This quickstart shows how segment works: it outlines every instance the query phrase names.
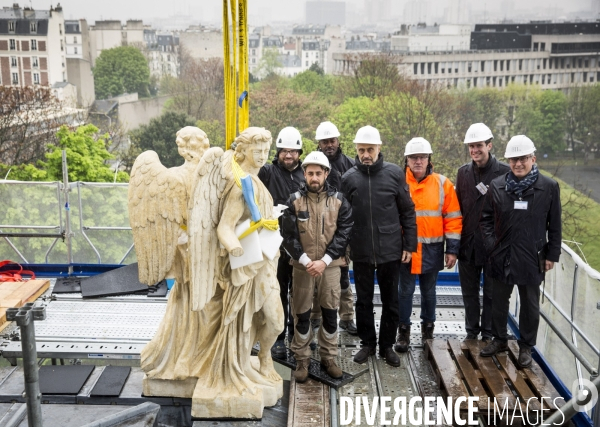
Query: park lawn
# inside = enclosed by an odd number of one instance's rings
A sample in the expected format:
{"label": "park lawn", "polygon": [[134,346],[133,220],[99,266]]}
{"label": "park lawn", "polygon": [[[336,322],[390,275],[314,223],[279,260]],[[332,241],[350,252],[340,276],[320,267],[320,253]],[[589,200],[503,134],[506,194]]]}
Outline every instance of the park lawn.
{"label": "park lawn", "polygon": [[[559,183],[561,194],[561,200],[563,207],[563,225],[562,236],[563,240],[575,241],[581,244],[579,250],[575,244],[565,242],[569,246],[579,255],[583,252],[589,265],[595,269],[600,271],[600,204],[572,187],[557,177],[551,177]],[[581,227],[584,231],[577,232],[574,226],[571,225],[571,221],[565,219],[571,215],[575,215]],[[548,172],[541,170],[545,175],[551,176]]]}

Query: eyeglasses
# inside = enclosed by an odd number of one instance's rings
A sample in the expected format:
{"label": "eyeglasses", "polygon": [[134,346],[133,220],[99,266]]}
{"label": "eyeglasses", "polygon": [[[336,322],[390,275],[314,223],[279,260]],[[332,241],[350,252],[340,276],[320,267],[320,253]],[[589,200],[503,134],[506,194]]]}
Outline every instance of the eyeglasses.
{"label": "eyeglasses", "polygon": [[299,154],[299,151],[297,150],[283,150],[279,153],[282,154],[285,158],[288,154],[289,155],[293,157]]}
{"label": "eyeglasses", "polygon": [[425,155],[420,156],[418,155],[411,155],[407,157],[414,161],[427,161],[429,156]]}
{"label": "eyeglasses", "polygon": [[524,164],[533,156],[529,155],[526,155],[528,156],[524,156],[513,158],[509,158],[509,163],[514,164],[515,164],[519,163]]}

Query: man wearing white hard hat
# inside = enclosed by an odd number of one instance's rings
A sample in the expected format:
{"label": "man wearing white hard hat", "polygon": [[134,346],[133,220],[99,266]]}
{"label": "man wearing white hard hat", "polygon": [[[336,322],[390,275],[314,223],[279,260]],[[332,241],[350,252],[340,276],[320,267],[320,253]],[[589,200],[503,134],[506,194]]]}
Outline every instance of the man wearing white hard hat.
{"label": "man wearing white hard hat", "polygon": [[399,289],[399,324],[395,350],[399,352],[407,352],[410,344],[410,329],[414,293],[418,276],[421,299],[421,308],[420,313],[422,342],[433,338],[436,315],[436,284],[440,269],[454,267],[459,250],[462,219],[460,208],[452,182],[442,175],[433,172],[433,166],[431,162],[432,149],[430,142],[421,137],[414,137],[405,146],[405,165],[406,181],[409,185],[411,197],[415,205],[418,242],[417,249],[413,253],[410,263],[402,264],[401,269]]}
{"label": "man wearing white hard hat", "polygon": [[317,301],[322,315],[322,323],[318,333],[318,339],[321,364],[332,378],[341,378],[343,373],[334,360],[338,353],[337,315],[340,299],[340,266],[347,264],[346,249],[353,224],[351,206],[342,194],[328,184],[326,180],[331,168],[329,161],[323,153],[315,151],[307,155],[302,165],[306,183],[288,199],[282,223],[283,246],[290,255],[293,263],[293,288],[292,311],[295,323],[295,332],[291,345],[297,364],[294,374],[296,381],[303,382],[307,380],[311,354],[310,344],[313,332],[310,322],[310,317],[315,289],[318,295]]}
{"label": "man wearing white hard hat", "polygon": [[490,185],[482,213],[481,224],[485,246],[490,258],[490,275],[493,280],[493,295],[492,328],[494,339],[480,351],[482,356],[489,356],[507,350],[507,324],[510,295],[517,284],[520,300],[519,325],[519,350],[518,363],[522,368],[532,364],[531,350],[535,346],[539,323],[539,309],[540,285],[548,271],[558,262],[561,251],[561,207],[559,187],[557,182],[539,173],[536,163],[534,142],[523,134],[512,137],[507,145],[505,156],[509,160],[510,172],[493,180]]}
{"label": "man wearing white hard hat", "polygon": [[[491,152],[493,136],[492,132],[484,123],[475,123],[470,126],[466,133],[464,142],[467,146],[472,160],[458,169],[456,181],[456,191],[463,218],[463,223],[458,261],[459,276],[465,310],[465,327],[467,334],[466,339],[477,340],[480,333],[482,341],[486,342],[492,339],[492,282],[487,273],[486,265],[487,259],[480,227],[480,218],[483,205],[488,188],[492,180],[499,176],[504,176],[510,169],[508,164],[497,160]],[[480,291],[483,274],[483,301],[480,305]]]}
{"label": "man wearing white hard hat", "polygon": [[[319,124],[316,130],[315,138],[317,142],[319,151],[325,154],[331,165],[331,170],[327,179],[328,184],[340,191],[341,188],[341,177],[348,170],[354,166],[354,161],[349,157],[343,154],[339,142],[340,133],[336,126],[328,120]],[[349,272],[349,266],[341,266],[341,277],[340,281],[341,291],[339,315],[340,320],[338,326],[352,335],[357,335],[357,329],[354,320],[354,296],[350,285]],[[311,315],[311,322],[314,327],[318,326],[321,320],[320,311],[316,310],[319,306],[313,303],[313,312]]]}
{"label": "man wearing white hard hat", "polygon": [[[361,339],[361,349],[354,357],[355,363],[366,363],[370,355],[374,354],[378,343],[380,356],[390,365],[395,367],[400,366],[400,359],[393,349],[398,322],[398,285],[400,274],[400,264],[410,262],[412,252],[417,250],[417,241],[415,208],[410,196],[403,171],[399,166],[384,161],[381,151],[382,142],[378,130],[370,125],[359,129],[354,140],[357,153],[354,167],[346,172],[342,178],[342,191],[352,206],[354,225],[350,242],[350,256],[353,261],[355,286],[357,296],[356,315],[358,334]],[[382,312],[378,340],[376,333],[373,309],[374,283],[375,273],[377,277],[382,304]]]}
{"label": "man wearing white hard hat", "polygon": [[[258,176],[269,191],[273,199],[274,205],[285,204],[290,195],[298,190],[304,182],[304,175],[299,157],[302,153],[302,138],[300,133],[295,127],[285,127],[279,133],[276,140],[276,155],[271,164],[266,164],[260,169]],[[293,334],[293,323],[289,315],[289,308],[288,295],[292,285],[292,269],[289,255],[281,248],[277,271],[277,277],[280,287],[280,295],[284,311],[285,327],[288,331],[288,336],[290,341]],[[272,348],[272,355],[279,358],[286,357],[285,340],[286,332],[285,328],[278,337]]]}

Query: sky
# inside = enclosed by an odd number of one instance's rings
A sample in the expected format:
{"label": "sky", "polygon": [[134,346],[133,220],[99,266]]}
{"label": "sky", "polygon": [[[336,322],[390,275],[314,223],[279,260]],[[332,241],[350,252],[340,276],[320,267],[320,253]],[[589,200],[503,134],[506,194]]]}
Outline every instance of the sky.
{"label": "sky", "polygon": [[[202,24],[218,23],[221,15],[222,1],[217,0],[70,0],[60,0],[66,20],[85,18],[91,24],[97,20],[114,19],[124,21],[128,19],[141,19],[150,25],[156,18],[165,18],[175,15],[183,15],[191,17]],[[495,17],[502,18],[501,6],[506,2],[512,2],[516,16],[508,18],[519,21],[519,7],[526,7],[537,14],[540,19],[551,19],[571,17],[575,14],[589,20],[594,3],[599,6],[600,0],[531,0],[524,2],[517,0],[460,0],[466,2],[471,11],[478,11],[478,16],[484,16],[490,19]],[[250,21],[286,21],[303,23],[304,19],[305,0],[248,0]],[[18,1],[21,6],[31,6],[38,10],[47,10],[51,4],[57,5],[47,0],[0,0],[0,6],[7,7]],[[410,1],[419,2],[427,0],[383,0],[390,4],[392,17],[397,17],[400,23],[405,4]],[[428,0],[430,12],[427,21],[436,19],[435,13],[440,14],[450,1],[459,0]],[[369,4],[374,0],[346,0],[347,8],[357,16],[364,16],[365,4]]]}

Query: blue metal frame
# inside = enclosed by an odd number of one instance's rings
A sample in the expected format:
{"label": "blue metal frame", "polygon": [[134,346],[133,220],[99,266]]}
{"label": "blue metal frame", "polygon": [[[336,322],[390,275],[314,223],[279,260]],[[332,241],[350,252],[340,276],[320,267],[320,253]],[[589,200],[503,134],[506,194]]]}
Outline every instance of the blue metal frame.
{"label": "blue metal frame", "polygon": [[[1,268],[0,271],[19,269],[19,265],[21,265],[24,270],[31,270],[38,276],[46,278],[54,278],[74,276],[92,276],[106,272],[118,268],[126,266],[121,264],[47,264],[8,264]],[[69,275],[69,267],[72,266],[73,273]]]}
{"label": "blue metal frame", "polygon": [[[540,352],[538,352],[537,347],[533,347],[532,356],[535,361],[536,361],[557,391],[565,400],[565,402],[572,398],[571,392]],[[573,416],[572,421],[577,427],[593,427],[593,420],[585,413],[578,413],[577,415]],[[520,338],[518,324],[513,315],[509,313],[508,324],[515,337]]]}

